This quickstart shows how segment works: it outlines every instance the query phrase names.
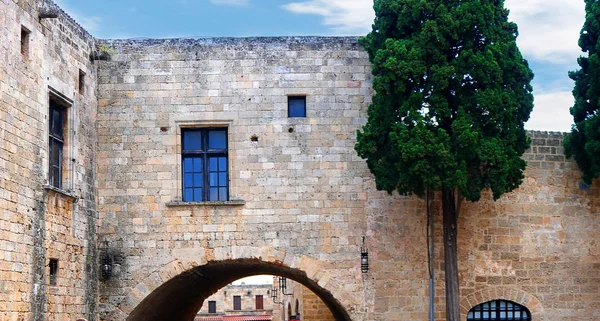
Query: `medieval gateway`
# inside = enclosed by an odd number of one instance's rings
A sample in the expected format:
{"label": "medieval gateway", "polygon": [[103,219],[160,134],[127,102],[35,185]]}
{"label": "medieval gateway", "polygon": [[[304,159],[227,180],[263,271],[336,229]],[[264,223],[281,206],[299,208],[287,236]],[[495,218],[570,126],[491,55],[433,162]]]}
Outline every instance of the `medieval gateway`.
{"label": "medieval gateway", "polygon": [[[206,298],[235,279],[256,274],[273,274],[301,283],[320,297],[337,320],[427,320],[429,316],[429,277],[427,259],[425,201],[376,191],[372,175],[353,149],[357,130],[364,124],[371,97],[371,68],[366,54],[352,37],[224,38],[151,40],[97,40],[48,0],[4,0],[0,2],[0,292],[0,320],[161,320],[192,321]],[[495,202],[486,194],[481,202],[463,204],[459,226],[459,256],[462,320],[482,320],[485,313],[504,315],[510,320],[600,320],[600,181],[590,187],[580,183],[578,166],[563,156],[562,133],[531,132],[532,146],[524,156],[529,163],[522,187]],[[444,319],[444,302],[441,223],[436,221],[435,297],[436,320]],[[368,253],[368,269],[361,268],[361,250]]]}

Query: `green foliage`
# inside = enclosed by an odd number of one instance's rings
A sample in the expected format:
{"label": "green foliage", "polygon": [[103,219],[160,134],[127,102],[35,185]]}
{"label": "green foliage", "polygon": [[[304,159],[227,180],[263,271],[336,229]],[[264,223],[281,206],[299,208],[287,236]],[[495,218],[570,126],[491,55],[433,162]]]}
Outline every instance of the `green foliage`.
{"label": "green foliage", "polygon": [[97,48],[98,51],[102,53],[111,55],[116,53],[116,50],[106,43],[101,43]]}
{"label": "green foliage", "polygon": [[373,86],[376,92],[368,111],[368,122],[358,134],[358,141],[355,148],[360,156],[366,159],[371,172],[375,175],[377,188],[391,192],[396,189],[399,193],[423,195],[426,189],[456,188],[470,201],[479,201],[482,189],[490,187],[495,199],[519,186],[522,181],[526,162],[520,158],[530,143],[523,126],[533,108],[533,100],[531,82],[533,74],[516,46],[517,26],[507,20],[508,13],[502,0],[374,0],[376,17],[372,32],[359,40],[368,52],[373,66]]}
{"label": "green foliage", "polygon": [[583,173],[583,180],[591,185],[593,179],[600,177],[600,57],[598,53],[600,49],[599,45],[600,29],[600,3],[593,0],[586,0],[586,19],[580,35],[579,44],[583,51],[588,53],[588,57],[582,56],[577,60],[581,69],[569,73],[569,77],[575,81],[575,86],[573,90],[573,95],[575,99],[575,104],[570,110],[575,122],[571,133],[564,139],[565,153],[567,157],[573,156]]}

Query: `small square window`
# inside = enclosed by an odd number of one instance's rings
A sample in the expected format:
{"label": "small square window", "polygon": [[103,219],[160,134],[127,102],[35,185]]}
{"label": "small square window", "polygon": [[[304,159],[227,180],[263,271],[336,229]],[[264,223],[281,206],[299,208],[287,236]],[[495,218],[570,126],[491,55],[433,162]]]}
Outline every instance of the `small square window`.
{"label": "small square window", "polygon": [[30,33],[32,32],[23,26],[21,26],[21,37],[20,41],[21,49],[21,54],[22,54],[24,58],[29,59],[29,49]]}
{"label": "small square window", "polygon": [[208,313],[216,313],[216,301],[209,301],[208,304]]}
{"label": "small square window", "polygon": [[49,264],[49,284],[52,285],[56,285],[56,281],[58,269],[58,259],[50,259]]}
{"label": "small square window", "polygon": [[228,192],[228,163],[227,128],[203,128],[201,129],[186,129],[182,130],[182,146],[183,202],[228,201],[229,197]]}
{"label": "small square window", "polygon": [[79,94],[83,95],[84,94],[85,86],[85,72],[83,72],[80,68],[79,72],[78,87]]}
{"label": "small square window", "polygon": [[306,117],[306,96],[288,96],[288,117]]}

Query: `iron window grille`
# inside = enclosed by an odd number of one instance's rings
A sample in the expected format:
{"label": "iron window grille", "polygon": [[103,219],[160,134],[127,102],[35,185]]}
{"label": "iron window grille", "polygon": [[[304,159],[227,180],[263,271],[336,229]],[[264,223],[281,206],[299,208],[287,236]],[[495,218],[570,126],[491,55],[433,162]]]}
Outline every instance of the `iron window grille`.
{"label": "iron window grille", "polygon": [[492,301],[486,302],[472,308],[469,312],[467,317],[467,321],[507,321],[520,320],[531,321],[531,315],[527,308],[523,306],[513,302],[502,300],[496,300]]}
{"label": "iron window grille", "polygon": [[65,113],[65,109],[50,99],[49,118],[49,184],[57,188],[62,188],[62,170],[63,158],[64,136],[64,126],[63,128]]}
{"label": "iron window grille", "polygon": [[183,193],[182,197],[184,202],[220,201],[229,201],[228,184],[228,155],[227,132],[227,128],[203,128],[201,129],[186,129],[182,130],[182,156],[183,172],[182,184]]}

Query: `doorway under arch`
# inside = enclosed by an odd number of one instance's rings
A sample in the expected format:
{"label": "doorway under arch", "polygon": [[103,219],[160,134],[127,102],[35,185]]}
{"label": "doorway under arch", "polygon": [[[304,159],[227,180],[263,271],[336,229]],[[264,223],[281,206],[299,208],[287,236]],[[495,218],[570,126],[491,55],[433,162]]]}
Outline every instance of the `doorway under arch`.
{"label": "doorway under arch", "polygon": [[173,277],[154,290],[139,303],[127,317],[127,321],[161,321],[165,320],[180,321],[192,321],[202,306],[204,300],[221,288],[240,278],[255,275],[274,275],[286,277],[300,283],[316,294],[328,307],[337,321],[351,321],[347,312],[333,294],[308,277],[305,271],[288,267],[281,264],[268,262],[257,259],[235,259],[222,261],[212,261],[181,273]]}

